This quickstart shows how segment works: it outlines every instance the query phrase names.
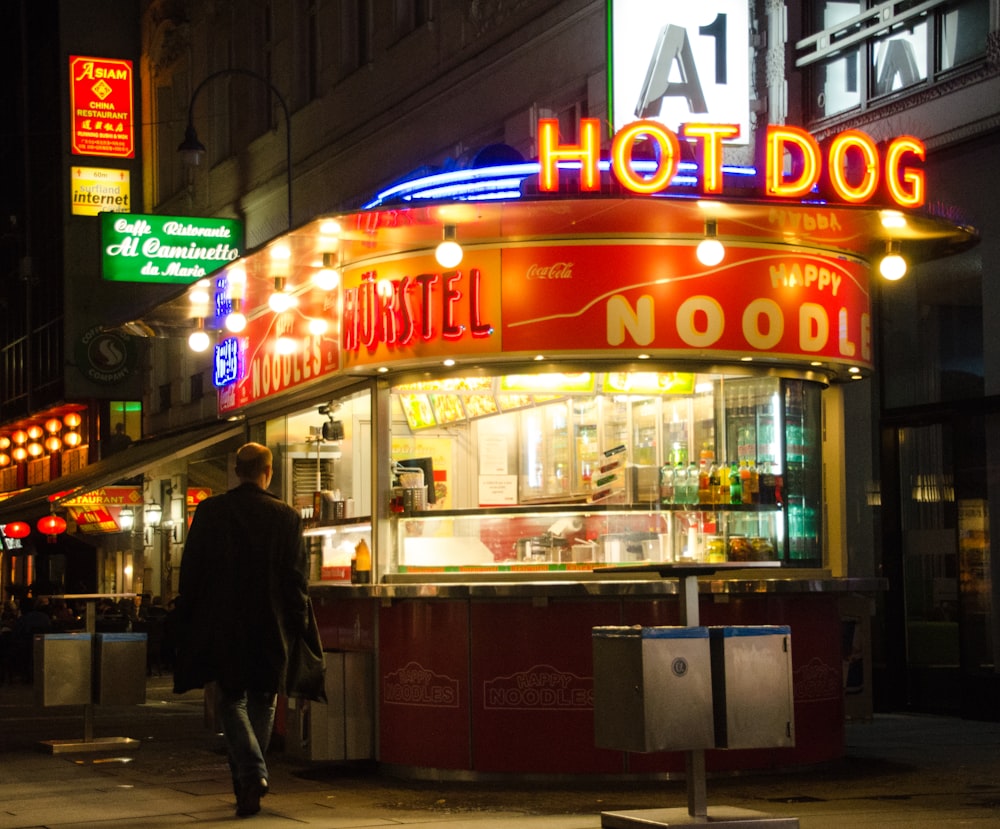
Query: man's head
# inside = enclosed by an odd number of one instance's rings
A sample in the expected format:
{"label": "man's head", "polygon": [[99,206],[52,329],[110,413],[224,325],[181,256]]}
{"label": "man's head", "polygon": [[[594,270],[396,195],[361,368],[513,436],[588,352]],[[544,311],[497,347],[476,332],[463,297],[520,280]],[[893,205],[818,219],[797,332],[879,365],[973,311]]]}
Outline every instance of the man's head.
{"label": "man's head", "polygon": [[266,489],[270,483],[272,472],[272,452],[262,444],[250,442],[237,449],[235,471],[237,476],[241,481],[255,483]]}

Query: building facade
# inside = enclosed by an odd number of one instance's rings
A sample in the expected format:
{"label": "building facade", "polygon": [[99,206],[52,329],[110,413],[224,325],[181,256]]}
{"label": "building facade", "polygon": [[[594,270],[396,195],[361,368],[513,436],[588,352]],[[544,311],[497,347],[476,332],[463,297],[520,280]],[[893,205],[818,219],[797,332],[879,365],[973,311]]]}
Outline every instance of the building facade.
{"label": "building facade", "polygon": [[[982,242],[970,251],[916,268],[900,283],[883,283],[875,298],[876,375],[840,389],[850,438],[845,445],[843,536],[824,550],[824,565],[835,575],[885,577],[888,585],[871,609],[876,695],[878,705],[989,716],[1000,641],[988,517],[996,496],[996,423],[999,345],[988,324],[999,300],[986,275],[997,257],[991,161],[1000,113],[997,3],[993,0],[929,3],[767,2],[723,3],[694,28],[723,55],[721,32],[742,42],[744,28],[711,29],[720,19],[745,21],[748,61],[744,89],[747,141],[726,149],[729,163],[753,164],[767,124],[797,124],[820,138],[859,128],[879,140],[910,133],[924,142],[932,212],[978,228]],[[71,3],[58,4],[62,39],[50,73],[60,78],[66,54],[128,55],[134,61],[138,131],[135,160],[115,164],[133,174],[132,213],[236,218],[243,222],[248,251],[325,214],[359,208],[392,183],[420,174],[483,166],[491,160],[535,157],[539,117],[556,118],[564,142],[575,142],[581,117],[614,121],[614,79],[609,76],[609,21],[622,0],[546,0],[455,2],[449,0],[230,2],[208,4],[163,0],[132,5],[104,4],[115,38],[78,25]],[[127,332],[142,356],[141,383],[96,395],[53,368],[66,387],[45,403],[142,399],[141,430],[133,437],[162,436],[216,419],[216,398],[209,361],[186,347],[194,317],[156,324],[148,312],[171,295],[160,286],[103,286],[97,276],[95,220],[68,214],[62,215],[64,261],[51,266],[89,288],[92,305],[116,309],[108,327]],[[178,495],[194,482],[209,489],[226,486],[223,451],[150,463],[140,476],[143,500],[170,501],[180,524],[186,508]],[[170,594],[183,534],[147,533],[142,546],[154,592]],[[192,126],[207,150],[198,167],[185,166],[177,151]],[[64,319],[64,353],[90,329]],[[5,423],[35,415],[44,407],[26,403],[24,411],[4,410]],[[704,78],[724,66],[736,81],[736,67],[697,58]],[[73,163],[63,138],[63,181]],[[16,346],[24,331],[11,329],[6,349]],[[89,262],[85,280],[75,278],[78,262]]]}

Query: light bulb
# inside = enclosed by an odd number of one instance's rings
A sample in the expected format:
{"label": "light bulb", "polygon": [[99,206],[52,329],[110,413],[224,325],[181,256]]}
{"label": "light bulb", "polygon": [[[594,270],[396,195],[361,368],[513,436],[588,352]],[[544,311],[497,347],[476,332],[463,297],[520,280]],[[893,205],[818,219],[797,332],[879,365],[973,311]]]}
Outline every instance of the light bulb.
{"label": "light bulb", "polygon": [[209,347],[210,341],[208,333],[201,328],[192,332],[189,336],[188,343],[191,350],[198,353],[203,352]]}
{"label": "light bulb", "polygon": [[238,311],[234,311],[227,316],[225,322],[226,329],[232,333],[239,333],[243,331],[247,324],[247,320],[244,314]]}
{"label": "light bulb", "polygon": [[268,304],[271,310],[276,313],[283,313],[291,308],[295,305],[295,297],[291,294],[282,290],[273,292],[268,299]]}
{"label": "light bulb", "polygon": [[277,338],[275,346],[276,352],[280,355],[287,356],[295,353],[298,349],[297,341],[292,337],[286,335],[282,335]]}
{"label": "light bulb", "polygon": [[891,253],[883,257],[879,265],[880,274],[886,279],[890,281],[896,281],[902,278],[907,272],[907,265],[902,256],[897,253]]}
{"label": "light bulb", "polygon": [[699,243],[696,250],[696,255],[698,259],[702,264],[710,267],[717,265],[722,262],[725,254],[725,249],[722,243],[716,238],[706,238]]}
{"label": "light bulb", "polygon": [[312,281],[316,288],[324,291],[328,291],[332,290],[338,286],[340,277],[339,272],[334,268],[329,268],[325,267],[320,269],[313,274]]}
{"label": "light bulb", "polygon": [[463,257],[463,252],[461,246],[455,241],[447,240],[440,243],[436,248],[435,257],[438,263],[444,268],[453,268],[460,264]]}

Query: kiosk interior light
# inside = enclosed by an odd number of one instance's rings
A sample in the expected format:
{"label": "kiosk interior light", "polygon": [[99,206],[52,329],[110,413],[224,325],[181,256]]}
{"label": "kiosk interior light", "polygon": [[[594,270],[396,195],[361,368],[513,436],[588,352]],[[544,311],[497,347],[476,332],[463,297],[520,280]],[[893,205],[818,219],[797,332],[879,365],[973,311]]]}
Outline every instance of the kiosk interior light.
{"label": "kiosk interior light", "polygon": [[225,328],[232,333],[239,333],[243,331],[247,324],[247,319],[242,310],[242,300],[238,298],[234,298],[231,312],[226,316],[225,323]]}
{"label": "kiosk interior light", "polygon": [[907,264],[900,252],[899,243],[891,240],[886,243],[886,253],[879,262],[879,273],[887,280],[892,281],[896,281],[902,278],[907,272]]}
{"label": "kiosk interior light", "polygon": [[207,280],[200,280],[192,286],[188,294],[192,307],[197,308],[207,308],[210,303],[209,284]]}
{"label": "kiosk interior light", "polygon": [[443,240],[437,247],[435,253],[436,262],[444,268],[454,268],[462,261],[463,253],[462,249],[456,240],[457,236],[457,227],[452,224],[446,224],[443,228]]}
{"label": "kiosk interior light", "polygon": [[197,327],[189,336],[188,340],[189,348],[193,351],[199,353],[204,352],[209,347],[210,339],[208,334],[204,326],[204,319],[200,317],[197,320]]}
{"label": "kiosk interior light", "polygon": [[313,274],[312,279],[314,286],[323,291],[330,291],[338,287],[340,279],[339,267],[333,254],[329,253],[323,253],[323,266]]}
{"label": "kiosk interior light", "polygon": [[711,267],[721,263],[725,255],[725,249],[722,243],[717,239],[717,224],[715,220],[710,219],[705,221],[705,237],[697,246],[696,253],[698,260],[704,265]]}
{"label": "kiosk interior light", "polygon": [[296,298],[287,288],[286,279],[283,277],[276,277],[274,281],[274,290],[270,295],[268,299],[268,304],[271,310],[276,313],[283,313],[291,309],[296,303]]}
{"label": "kiosk interior light", "polygon": [[298,349],[298,345],[296,339],[287,335],[281,335],[276,339],[275,346],[276,353],[283,356],[288,356],[294,354]]}

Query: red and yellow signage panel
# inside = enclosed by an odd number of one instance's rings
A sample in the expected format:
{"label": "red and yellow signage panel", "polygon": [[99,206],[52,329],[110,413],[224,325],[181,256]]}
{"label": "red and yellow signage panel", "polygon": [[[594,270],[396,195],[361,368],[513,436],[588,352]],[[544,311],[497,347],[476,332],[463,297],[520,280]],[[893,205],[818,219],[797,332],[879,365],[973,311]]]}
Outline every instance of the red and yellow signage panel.
{"label": "red and yellow signage panel", "polygon": [[500,315],[500,255],[498,250],[486,251],[468,251],[457,269],[444,271],[430,255],[385,262],[369,269],[345,270],[341,341],[345,368],[405,360],[462,355],[499,353],[500,346],[497,334]]}
{"label": "red and yellow signage panel", "polygon": [[833,361],[871,367],[872,359],[867,266],[860,262],[823,256],[805,249],[727,246],[723,264],[709,269],[697,262],[694,244],[670,245],[592,245],[509,248],[503,252],[502,307],[503,352],[610,350],[620,347],[667,351],[695,356],[705,353]]}
{"label": "red and yellow signage panel", "polygon": [[135,147],[133,101],[133,70],[131,61],[91,57],[71,56],[69,60],[72,135],[71,145],[73,154],[125,158],[134,158]]}

